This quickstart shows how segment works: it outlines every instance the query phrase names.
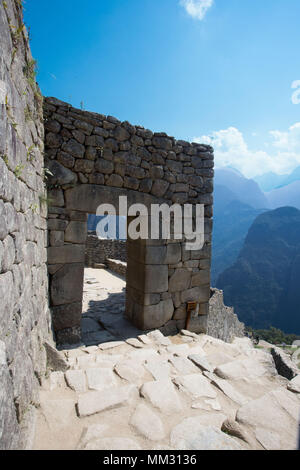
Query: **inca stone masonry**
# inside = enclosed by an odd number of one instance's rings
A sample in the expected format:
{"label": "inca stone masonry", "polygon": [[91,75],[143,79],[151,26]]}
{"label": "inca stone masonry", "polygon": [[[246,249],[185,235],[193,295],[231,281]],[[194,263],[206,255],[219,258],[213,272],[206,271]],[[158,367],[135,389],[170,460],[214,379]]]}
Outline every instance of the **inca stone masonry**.
{"label": "inca stone masonry", "polygon": [[[185,251],[185,241],[152,240],[127,242],[127,297],[125,315],[138,327],[145,330],[170,327],[173,331],[185,327],[188,301],[195,301],[200,304],[200,315],[191,326],[196,331],[217,333],[209,321],[210,280],[213,189],[213,149],[209,146],[179,141],[162,133],[155,133],[108,116],[82,111],[54,98],[43,99],[35,82],[34,63],[31,55],[28,38],[23,22],[21,2],[17,0],[8,0],[0,2],[0,34],[1,46],[0,69],[0,362],[0,449],[19,449],[28,446],[34,408],[38,405],[38,386],[47,368],[46,344],[79,343],[83,287],[83,277],[87,228],[87,214],[94,214],[101,203],[113,203],[117,208],[119,195],[127,195],[129,204],[142,203],[149,207],[153,202],[205,204],[205,247],[199,251]],[[231,330],[235,328],[236,319],[232,319]]]}

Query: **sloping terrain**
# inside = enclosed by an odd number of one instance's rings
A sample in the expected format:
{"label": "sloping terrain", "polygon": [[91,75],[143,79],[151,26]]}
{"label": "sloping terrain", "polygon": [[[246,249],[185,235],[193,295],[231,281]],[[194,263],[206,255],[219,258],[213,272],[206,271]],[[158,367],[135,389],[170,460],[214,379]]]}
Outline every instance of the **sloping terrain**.
{"label": "sloping terrain", "polygon": [[300,303],[299,290],[300,256],[300,211],[290,207],[284,207],[273,211],[269,211],[257,217],[250,229],[246,238],[244,245],[236,262],[219,276],[217,283],[217,287],[223,290],[226,305],[233,306],[241,321],[254,328],[268,328],[272,326],[279,328],[287,333],[300,334],[300,324],[299,307]]}
{"label": "sloping terrain", "polygon": [[266,351],[255,349],[249,339],[235,339],[231,345],[205,335],[197,335],[184,331],[172,338],[165,337],[158,331],[120,342],[106,343],[95,346],[63,351],[69,368],[64,372],[52,372],[40,390],[41,404],[38,415],[34,449],[130,450],[140,449],[151,450],[188,450],[221,449],[232,450],[255,449],[259,450],[296,449],[300,406],[300,392],[299,375],[290,382],[277,374],[271,354]]}

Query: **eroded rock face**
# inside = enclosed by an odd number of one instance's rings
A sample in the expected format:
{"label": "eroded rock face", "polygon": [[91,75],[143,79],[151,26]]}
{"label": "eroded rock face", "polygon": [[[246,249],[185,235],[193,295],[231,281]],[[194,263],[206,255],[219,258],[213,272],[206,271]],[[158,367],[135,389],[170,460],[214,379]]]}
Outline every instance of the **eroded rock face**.
{"label": "eroded rock face", "polygon": [[[0,72],[0,345],[0,449],[22,449],[26,447],[32,425],[29,418],[32,403],[38,404],[37,387],[46,370],[46,356],[43,342],[51,339],[50,314],[48,307],[47,253],[46,249],[47,227],[46,219],[47,211],[44,181],[44,136],[42,100],[38,87],[27,75],[34,66],[28,44],[27,32],[23,22],[21,2],[9,0],[0,3],[0,37],[1,49]],[[62,137],[56,133],[49,134],[48,141],[54,150],[62,143]],[[49,131],[57,130],[60,125],[55,124]],[[60,205],[62,201],[57,198],[56,202]]]}
{"label": "eroded rock face", "polygon": [[224,304],[223,296],[223,292],[217,289],[211,289],[211,297],[209,303],[209,310],[207,328],[207,334],[220,339],[227,342],[231,342],[234,337],[243,337],[244,335],[245,325],[239,321],[238,317],[234,312],[233,308],[227,307]]}
{"label": "eroded rock face", "polygon": [[289,357],[289,356],[280,349],[274,347],[271,351],[277,371],[281,375],[289,380],[291,380],[299,374],[299,370],[296,365]]}

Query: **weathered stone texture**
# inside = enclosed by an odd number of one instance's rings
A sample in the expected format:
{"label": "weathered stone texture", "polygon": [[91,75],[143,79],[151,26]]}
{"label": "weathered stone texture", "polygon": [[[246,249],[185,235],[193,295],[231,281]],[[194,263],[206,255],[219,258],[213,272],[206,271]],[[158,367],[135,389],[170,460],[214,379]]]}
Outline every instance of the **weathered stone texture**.
{"label": "weathered stone texture", "polygon": [[[49,177],[49,196],[52,200],[48,223],[49,236],[48,261],[50,278],[51,304],[53,311],[56,339],[78,340],[80,329],[76,304],[80,302],[83,286],[78,264],[83,263],[82,254],[85,241],[85,220],[80,219],[78,215],[95,214],[99,205],[105,203],[111,204],[118,210],[120,196],[128,196],[128,206],[136,203],[144,204],[149,210],[154,203],[164,204],[168,207],[174,203],[204,204],[205,220],[204,237],[205,243],[202,249],[191,252],[186,246],[185,236],[176,236],[173,219],[171,230],[174,239],[167,241],[168,235],[161,234],[160,240],[127,240],[128,252],[117,256],[113,253],[118,242],[111,242],[111,248],[106,249],[110,242],[106,241],[101,254],[95,253],[97,246],[89,237],[86,253],[86,262],[89,266],[105,263],[109,259],[127,262],[126,279],[127,283],[126,316],[138,327],[144,329],[162,328],[164,332],[175,333],[187,323],[188,302],[196,302],[199,306],[200,317],[193,322],[193,329],[198,332],[206,332],[208,308],[210,293],[210,274],[214,162],[212,146],[180,141],[163,133],[154,133],[140,126],[135,126],[112,117],[75,109],[68,104],[53,98],[44,98],[44,110],[46,137],[46,162],[52,173]],[[115,266],[124,272],[126,267],[121,263],[110,262],[110,267]],[[75,321],[71,320],[73,310]]]}
{"label": "weathered stone texture", "polygon": [[211,289],[211,297],[209,303],[209,311],[207,319],[207,334],[211,336],[222,340],[226,342],[231,342],[234,337],[243,337],[245,333],[245,325],[239,321],[238,317],[234,312],[233,308],[227,307],[224,305],[223,296],[223,292],[216,289]]}
{"label": "weathered stone texture", "polygon": [[[0,449],[20,449],[26,446],[26,418],[29,407],[38,403],[37,390],[38,384],[46,370],[46,355],[43,343],[50,338],[50,315],[48,307],[48,284],[46,264],[47,255],[46,250],[47,208],[44,181],[44,160],[43,156],[44,140],[43,114],[41,104],[42,98],[37,87],[30,78],[33,73],[34,63],[29,49],[27,33],[23,23],[21,1],[7,0],[0,3],[0,36],[1,48],[0,73],[0,262]],[[63,140],[59,133],[61,126],[57,121],[49,123],[48,143],[53,152],[61,145]],[[58,206],[63,205],[62,192],[52,193]]]}

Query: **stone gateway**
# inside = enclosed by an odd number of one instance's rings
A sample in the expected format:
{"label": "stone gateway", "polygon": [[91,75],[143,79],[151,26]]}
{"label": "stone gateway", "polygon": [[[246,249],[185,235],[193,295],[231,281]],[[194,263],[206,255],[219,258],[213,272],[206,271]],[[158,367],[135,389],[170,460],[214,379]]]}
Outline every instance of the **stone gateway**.
{"label": "stone gateway", "polygon": [[213,189],[213,150],[210,146],[178,141],[164,133],[154,133],[140,126],[134,126],[110,116],[105,116],[76,109],[54,98],[46,98],[44,102],[46,166],[51,173],[48,182],[48,229],[49,233],[48,264],[50,283],[50,297],[53,322],[57,343],[77,343],[80,339],[80,321],[83,286],[83,275],[87,234],[87,214],[95,214],[100,204],[111,204],[118,210],[120,196],[127,196],[128,204],[140,203],[150,208],[151,204],[203,204],[205,208],[205,245],[200,251],[186,250],[186,240],[127,240],[127,268],[126,315],[134,325],[143,330],[163,328],[167,331],[175,332],[186,326],[187,302],[198,302],[200,315],[193,325],[193,331],[206,332],[207,326],[208,303],[210,296],[210,279]]}

